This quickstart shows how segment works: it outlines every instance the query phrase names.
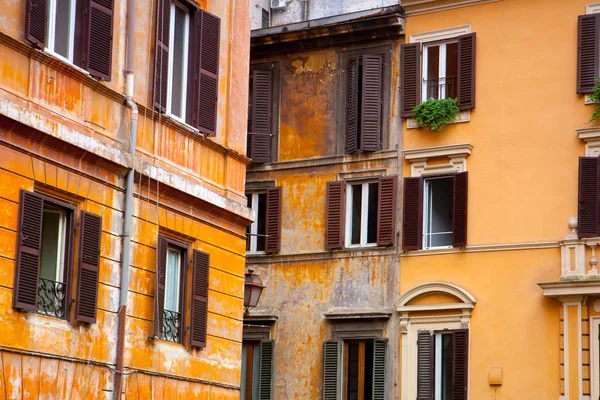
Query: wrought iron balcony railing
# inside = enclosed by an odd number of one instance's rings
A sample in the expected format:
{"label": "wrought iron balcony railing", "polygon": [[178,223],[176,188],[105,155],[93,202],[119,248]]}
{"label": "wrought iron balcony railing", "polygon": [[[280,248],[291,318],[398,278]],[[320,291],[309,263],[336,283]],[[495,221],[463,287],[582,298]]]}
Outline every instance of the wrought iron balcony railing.
{"label": "wrought iron balcony railing", "polygon": [[176,312],[164,309],[163,326],[163,339],[169,341],[179,343],[181,340],[181,314]]}
{"label": "wrought iron balcony railing", "polygon": [[64,283],[54,281],[46,279],[40,278],[38,285],[38,291],[37,312],[41,314],[63,318],[65,315],[65,310],[66,288]]}
{"label": "wrought iron balcony railing", "polygon": [[424,84],[426,85],[427,93],[427,99],[434,99],[436,100],[444,98],[457,98],[457,78],[458,77],[454,76],[441,77],[443,78],[424,80]]}

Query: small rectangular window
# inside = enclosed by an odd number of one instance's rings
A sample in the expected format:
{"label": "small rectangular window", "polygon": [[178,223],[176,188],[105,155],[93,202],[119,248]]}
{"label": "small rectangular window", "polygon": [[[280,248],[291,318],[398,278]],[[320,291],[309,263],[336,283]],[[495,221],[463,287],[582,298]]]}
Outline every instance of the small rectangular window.
{"label": "small rectangular window", "polygon": [[242,366],[241,389],[241,400],[252,400],[259,399],[259,387],[260,365],[260,341],[244,341],[242,348]]}
{"label": "small rectangular window", "polygon": [[270,21],[269,12],[265,9],[263,7],[262,12],[262,28],[268,28],[270,25]]}
{"label": "small rectangular window", "polygon": [[167,250],[165,286],[163,330],[164,339],[173,342],[181,342],[181,325],[182,321],[181,317],[182,301],[182,274],[184,255],[184,250],[174,246],[169,246]]}
{"label": "small rectangular window", "polygon": [[46,26],[47,50],[73,64],[74,52],[75,26],[76,6],[76,0],[48,0],[47,22]]}
{"label": "small rectangular window", "polygon": [[255,221],[253,221],[247,229],[247,252],[254,253],[264,253],[266,248],[266,193],[253,193],[247,195],[248,199],[248,207],[254,211],[255,215]]}
{"label": "small rectangular window", "polygon": [[441,333],[435,335],[435,382],[435,400],[453,400],[453,377],[454,355],[454,336],[451,332],[447,334]]}
{"label": "small rectangular window", "polygon": [[374,344],[373,340],[349,341],[345,342],[344,351],[344,367],[345,375],[343,380],[344,384],[344,399],[352,400],[365,399],[373,399],[373,364]]}
{"label": "small rectangular window", "polygon": [[170,39],[169,48],[173,50],[169,52],[169,66],[167,108],[167,113],[184,122],[186,113],[188,65],[189,30],[190,16],[189,10],[174,2],[171,6]]}
{"label": "small rectangular window", "polygon": [[456,41],[437,43],[423,46],[423,74],[422,97],[423,101],[431,99],[457,98],[458,55],[458,44]]}
{"label": "small rectangular window", "polygon": [[453,197],[453,177],[444,177],[442,178],[435,178],[425,179],[424,184],[424,199],[423,238],[424,248],[448,247],[452,247]]}
{"label": "small rectangular window", "polygon": [[364,183],[348,184],[347,190],[346,209],[346,247],[372,246],[377,244],[378,192],[378,182],[366,182]]}

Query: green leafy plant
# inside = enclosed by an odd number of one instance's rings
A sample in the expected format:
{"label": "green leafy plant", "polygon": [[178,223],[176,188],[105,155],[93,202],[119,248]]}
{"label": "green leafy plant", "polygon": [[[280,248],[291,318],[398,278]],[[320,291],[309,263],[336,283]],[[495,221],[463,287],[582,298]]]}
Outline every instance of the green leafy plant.
{"label": "green leafy plant", "polygon": [[459,112],[459,109],[455,99],[448,98],[437,100],[431,99],[417,105],[413,110],[414,116],[417,122],[419,128],[425,128],[435,132],[439,132],[444,129],[447,125],[455,120]]}
{"label": "green leafy plant", "polygon": [[594,103],[595,108],[593,113],[588,123],[590,123],[599,118],[600,118],[600,79],[598,79],[593,91],[590,95],[590,98]]}

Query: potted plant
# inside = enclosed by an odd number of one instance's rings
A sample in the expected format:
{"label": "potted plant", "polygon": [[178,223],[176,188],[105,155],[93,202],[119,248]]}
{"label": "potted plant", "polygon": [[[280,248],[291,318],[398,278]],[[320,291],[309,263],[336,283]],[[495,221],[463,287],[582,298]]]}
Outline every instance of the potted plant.
{"label": "potted plant", "polygon": [[413,110],[414,115],[419,129],[425,128],[435,132],[439,132],[444,129],[447,125],[455,120],[459,112],[459,109],[456,102],[456,99],[448,98],[436,100],[434,99],[430,99],[417,105]]}

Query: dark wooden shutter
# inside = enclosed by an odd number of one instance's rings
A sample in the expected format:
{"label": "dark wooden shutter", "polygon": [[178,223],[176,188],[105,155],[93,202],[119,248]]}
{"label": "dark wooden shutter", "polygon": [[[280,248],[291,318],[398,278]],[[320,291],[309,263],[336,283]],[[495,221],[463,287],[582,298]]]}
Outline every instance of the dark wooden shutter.
{"label": "dark wooden shutter", "polygon": [[330,340],[324,342],[323,383],[323,400],[341,400],[341,376],[342,340]]}
{"label": "dark wooden shutter", "polygon": [[23,310],[34,311],[37,309],[37,299],[41,250],[42,229],[43,217],[43,197],[38,194],[21,189],[20,196],[19,223],[18,229],[13,294],[13,307]]}
{"label": "dark wooden shutter", "polygon": [[26,39],[36,46],[42,49],[45,47],[47,15],[47,0],[26,0]]}
{"label": "dark wooden shutter", "polygon": [[111,67],[113,32],[113,0],[89,0],[85,24],[87,31],[85,35],[87,39],[85,50],[84,63],[84,67],[91,75],[109,82],[111,78]]}
{"label": "dark wooden shutter", "polygon": [[360,149],[365,152],[372,152],[381,150],[381,126],[383,71],[383,57],[381,54],[377,55],[366,54],[362,56],[363,65],[362,72],[361,125],[360,132],[361,136],[360,145]]}
{"label": "dark wooden shutter", "polygon": [[475,83],[476,73],[475,69],[476,49],[476,33],[463,35],[458,37],[458,59],[457,96],[457,104],[460,110],[475,109]]}
{"label": "dark wooden shutter", "polygon": [[202,348],[206,346],[208,307],[209,270],[210,258],[209,254],[198,250],[193,250],[193,260],[191,308],[190,339],[190,345]]}
{"label": "dark wooden shutter", "polygon": [[423,205],[423,182],[421,178],[416,177],[404,178],[403,198],[403,219],[402,242],[402,247],[405,251],[422,249],[422,225],[423,217],[422,213]]}
{"label": "dark wooden shutter", "polygon": [[347,103],[346,118],[346,152],[349,154],[355,153],[358,149],[358,135],[359,129],[358,125],[359,121],[358,108],[358,83],[359,61],[357,57],[350,57],[348,61]]}
{"label": "dark wooden shutter", "polygon": [[170,8],[171,4],[170,0],[157,0],[157,13],[155,43],[155,60],[154,83],[153,104],[156,109],[161,112],[166,112],[168,84],[168,70],[169,48],[170,24]]}
{"label": "dark wooden shutter", "polygon": [[401,117],[412,117],[414,108],[419,104],[421,96],[420,67],[420,55],[421,47],[420,43],[415,43],[411,44],[401,44],[401,58],[400,62],[401,68]]}
{"label": "dark wooden shutter", "polygon": [[272,85],[273,79],[271,70],[253,70],[252,115],[252,132],[249,136],[250,144],[250,158],[252,158],[252,162],[259,163],[271,162],[272,105]]}
{"label": "dark wooden shutter", "polygon": [[168,243],[164,236],[159,234],[157,239],[156,258],[156,286],[154,302],[154,321],[153,326],[154,336],[159,338],[162,336],[164,315],[165,290],[166,280],[166,267]]}
{"label": "dark wooden shutter", "polygon": [[468,366],[468,330],[464,330],[458,330],[454,331],[454,351],[453,374],[453,391],[452,400],[467,400]]}
{"label": "dark wooden shutter", "polygon": [[580,238],[585,238],[596,237],[600,235],[599,229],[600,221],[600,158],[596,157],[580,157],[579,160],[578,220],[578,233]]}
{"label": "dark wooden shutter", "polygon": [[340,249],[344,247],[344,232],[345,210],[345,181],[334,181],[326,183],[326,215],[325,238],[325,248],[329,250],[336,249]]}
{"label": "dark wooden shutter", "polygon": [[80,224],[79,247],[78,274],[76,302],[75,309],[75,319],[82,322],[91,323],[96,322],[100,257],[100,250],[102,226],[102,217],[85,211],[81,211]]}
{"label": "dark wooden shutter", "polygon": [[430,331],[421,330],[418,331],[417,352],[417,400],[433,400],[434,396],[434,344],[435,346],[434,337]]}
{"label": "dark wooden shutter", "polygon": [[282,193],[282,187],[275,187],[267,190],[266,197],[266,239],[265,252],[268,254],[272,254],[280,251],[281,245],[281,215]]}
{"label": "dark wooden shutter", "polygon": [[591,14],[589,15],[582,15],[578,17],[578,39],[577,62],[577,94],[583,94],[592,93],[599,75],[600,39],[600,14]]}
{"label": "dark wooden shutter", "polygon": [[379,178],[379,183],[377,223],[377,246],[390,246],[394,244],[395,240],[395,227],[397,180],[397,176],[387,176]]}
{"label": "dark wooden shutter", "polygon": [[220,18],[207,12],[202,9],[201,23],[199,31],[199,63],[200,67],[198,97],[198,128],[201,132],[211,136],[216,136],[217,107],[218,101],[218,82],[219,62],[220,40]]}
{"label": "dark wooden shutter", "polygon": [[467,224],[468,192],[468,172],[456,173],[454,178],[453,201],[453,218],[452,216],[453,232],[452,239],[453,247],[459,247],[457,248],[465,247],[467,243]]}
{"label": "dark wooden shutter", "polygon": [[273,400],[273,378],[274,342],[273,340],[263,340],[261,343],[259,379],[259,400]]}
{"label": "dark wooden shutter", "polygon": [[386,373],[387,351],[387,339],[375,339],[374,344],[373,369],[373,400],[385,400],[385,383]]}

